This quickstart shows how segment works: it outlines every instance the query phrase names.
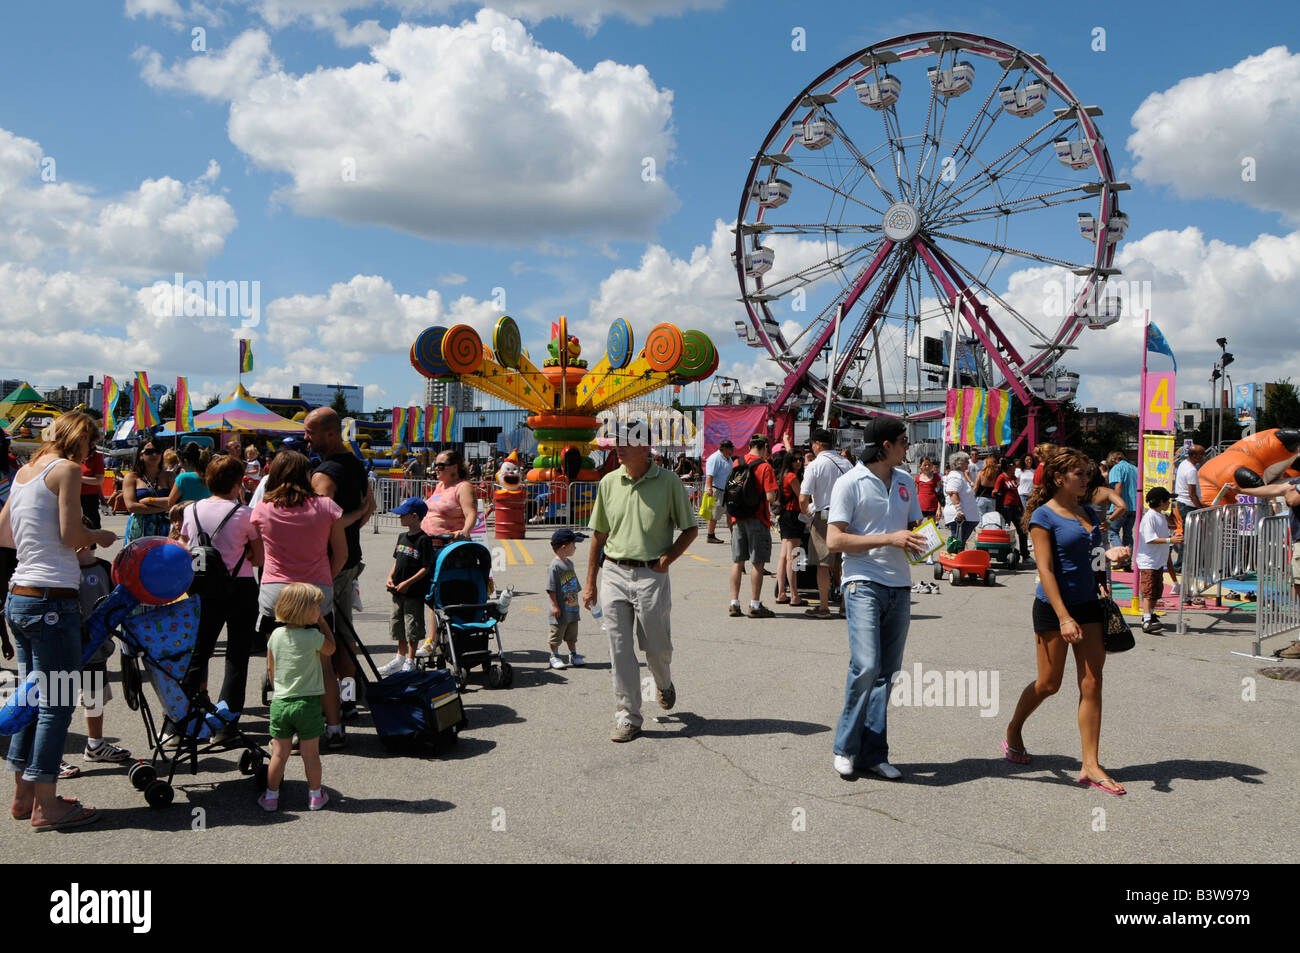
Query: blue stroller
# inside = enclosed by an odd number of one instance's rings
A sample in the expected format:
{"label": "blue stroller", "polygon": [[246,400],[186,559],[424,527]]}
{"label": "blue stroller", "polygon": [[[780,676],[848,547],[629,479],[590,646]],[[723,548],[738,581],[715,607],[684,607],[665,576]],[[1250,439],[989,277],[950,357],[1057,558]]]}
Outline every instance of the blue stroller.
{"label": "blue stroller", "polygon": [[429,590],[424,601],[434,613],[436,628],[431,664],[438,668],[446,668],[455,678],[460,691],[465,689],[470,669],[482,666],[489,688],[509,688],[513,682],[513,668],[504,660],[498,625],[505,619],[511,599],[510,591],[490,593],[491,554],[485,544],[469,541],[457,541],[442,547],[436,556]]}

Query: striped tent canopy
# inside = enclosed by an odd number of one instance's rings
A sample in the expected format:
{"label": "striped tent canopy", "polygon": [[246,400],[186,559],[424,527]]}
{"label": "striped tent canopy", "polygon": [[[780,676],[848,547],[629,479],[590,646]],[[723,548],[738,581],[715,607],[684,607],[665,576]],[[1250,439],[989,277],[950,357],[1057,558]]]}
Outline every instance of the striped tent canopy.
{"label": "striped tent canopy", "polygon": [[[194,415],[196,431],[235,431],[274,434],[301,433],[305,430],[302,422],[287,419],[271,411],[247,393],[242,384],[237,384],[235,391],[227,398],[206,411]],[[176,435],[169,428],[161,433],[166,436]]]}

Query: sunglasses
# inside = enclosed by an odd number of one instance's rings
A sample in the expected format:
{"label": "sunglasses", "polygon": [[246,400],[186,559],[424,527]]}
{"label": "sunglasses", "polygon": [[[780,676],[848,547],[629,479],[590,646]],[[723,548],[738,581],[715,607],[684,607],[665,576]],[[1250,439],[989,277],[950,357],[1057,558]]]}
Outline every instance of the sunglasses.
{"label": "sunglasses", "polygon": [[456,464],[442,462],[433,464],[433,469],[441,469],[450,468],[456,466]]}
{"label": "sunglasses", "polygon": [[155,455],[160,452],[157,448],[151,447],[146,447],[141,451],[142,455]]}

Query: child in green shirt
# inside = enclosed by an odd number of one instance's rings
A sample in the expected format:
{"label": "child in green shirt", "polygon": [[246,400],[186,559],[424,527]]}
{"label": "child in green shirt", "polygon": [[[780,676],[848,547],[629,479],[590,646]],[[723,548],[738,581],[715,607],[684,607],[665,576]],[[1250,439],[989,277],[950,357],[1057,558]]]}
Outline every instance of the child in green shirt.
{"label": "child in green shirt", "polygon": [[297,734],[309,788],[309,810],[320,810],[328,801],[328,795],[323,792],[319,740],[325,729],[321,700],[325,690],[321,657],[333,654],[336,646],[321,613],[322,592],[318,587],[304,583],[291,583],[282,590],[275,604],[275,620],[281,624],[268,637],[267,677],[274,682],[274,695],[270,709],[270,732],[272,739],[272,755],[268,771],[267,791],[257,799],[259,804],[266,812],[278,809],[279,789],[291,751],[291,738]]}

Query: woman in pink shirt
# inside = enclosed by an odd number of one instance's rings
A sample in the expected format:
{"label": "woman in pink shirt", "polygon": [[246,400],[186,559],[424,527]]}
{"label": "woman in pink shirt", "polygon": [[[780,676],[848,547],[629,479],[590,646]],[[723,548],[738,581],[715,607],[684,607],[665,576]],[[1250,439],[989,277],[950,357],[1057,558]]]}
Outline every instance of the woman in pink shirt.
{"label": "woman in pink shirt", "polygon": [[[295,451],[281,451],[271,463],[264,498],[253,507],[252,522],[263,542],[264,562],[259,593],[260,633],[266,636],[275,626],[275,604],[281,592],[289,583],[309,583],[322,589],[322,606],[332,606],[332,581],[346,562],[348,549],[343,525],[340,521],[343,509],[330,498],[316,495],[310,488],[310,463],[307,457]],[[336,728],[341,724],[337,678],[331,664],[323,664],[326,691],[322,702],[328,727]],[[330,634],[327,616],[323,624],[326,634]]]}
{"label": "woman in pink shirt", "polygon": [[[428,511],[420,526],[423,532],[429,536],[452,535],[468,541],[477,520],[477,503],[462,456],[457,451],[449,450],[438,454],[434,467],[437,481],[432,492],[426,501]],[[434,546],[440,546],[443,542],[435,539]]]}

